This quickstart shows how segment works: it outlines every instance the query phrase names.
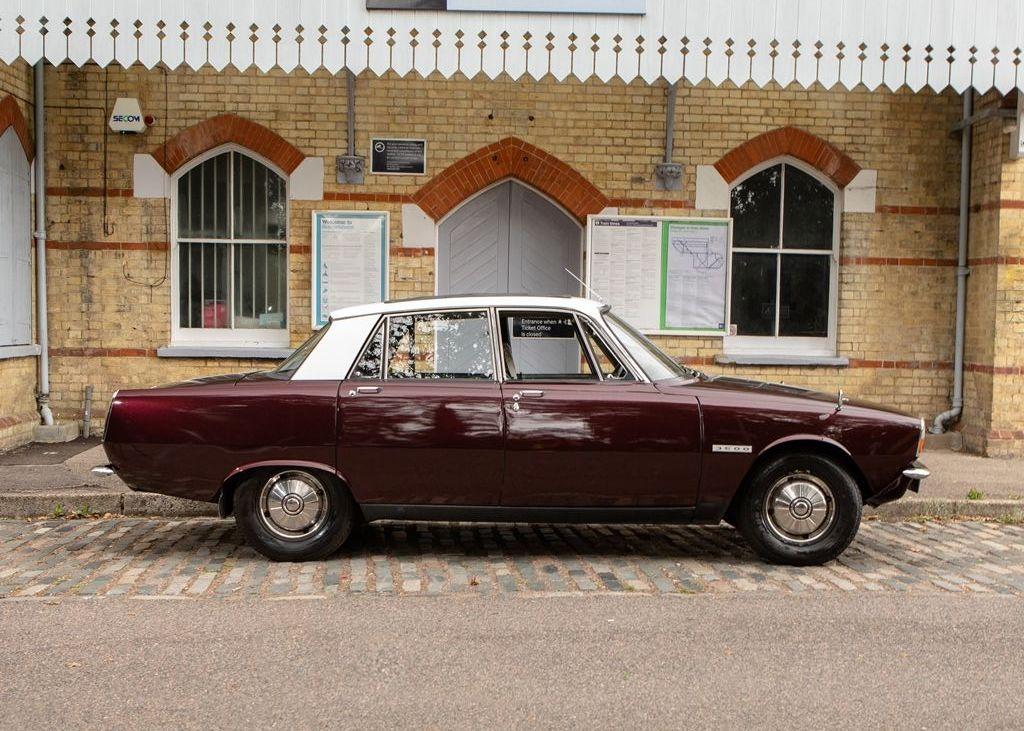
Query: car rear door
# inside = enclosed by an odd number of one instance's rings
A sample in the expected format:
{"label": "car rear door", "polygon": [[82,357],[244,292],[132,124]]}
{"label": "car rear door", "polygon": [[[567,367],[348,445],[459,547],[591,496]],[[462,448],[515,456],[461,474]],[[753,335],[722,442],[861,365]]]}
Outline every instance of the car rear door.
{"label": "car rear door", "polygon": [[[501,389],[506,422],[505,480],[501,505],[527,507],[688,507],[696,504],[700,461],[700,421],[697,400],[689,395],[666,395],[627,367],[620,354],[611,347],[594,324],[568,311],[498,310],[504,377]],[[531,365],[566,362],[565,351],[572,350],[571,367],[557,372],[541,372]]]}
{"label": "car rear door", "polygon": [[497,505],[499,500],[503,474],[503,430],[500,387],[495,376],[489,313],[485,310],[404,313],[384,318],[339,392],[338,467],[360,503],[398,505]]}

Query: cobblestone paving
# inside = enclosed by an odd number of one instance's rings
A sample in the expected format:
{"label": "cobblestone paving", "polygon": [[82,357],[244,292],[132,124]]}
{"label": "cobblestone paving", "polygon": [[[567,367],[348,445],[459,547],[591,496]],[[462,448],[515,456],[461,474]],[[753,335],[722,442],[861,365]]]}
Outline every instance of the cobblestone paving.
{"label": "cobblestone paving", "polygon": [[377,524],[363,529],[354,546],[326,561],[290,564],[269,562],[244,545],[231,520],[120,519],[26,522],[0,520],[0,598],[89,596],[216,597],[327,597],[339,594],[380,593],[400,595],[526,593],[644,593],[873,591],[880,592],[989,592],[1024,596],[1024,527],[976,522],[864,523],[856,541],[839,560],[821,568],[774,567],[756,560],[734,531],[725,527],[628,527],[483,524]]}

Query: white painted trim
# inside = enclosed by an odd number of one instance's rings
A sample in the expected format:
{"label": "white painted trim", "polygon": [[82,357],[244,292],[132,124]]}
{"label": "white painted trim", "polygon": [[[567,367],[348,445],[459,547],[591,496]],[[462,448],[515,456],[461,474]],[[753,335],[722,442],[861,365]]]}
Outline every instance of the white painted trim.
{"label": "white painted trim", "polygon": [[801,366],[849,367],[849,358],[840,356],[786,355],[717,355],[714,359],[717,364],[746,365],[778,365]]}
{"label": "white painted trim", "polygon": [[41,347],[37,344],[28,344],[24,345],[13,345],[0,347],[0,360],[27,357],[33,357],[38,356],[41,352]]}
{"label": "white painted trim", "polygon": [[[177,182],[183,175],[207,160],[229,151],[237,152],[253,159],[269,168],[284,179],[286,188],[286,215],[285,261],[286,271],[290,273],[290,202],[288,196],[289,176],[272,162],[244,146],[233,143],[228,143],[214,148],[191,160],[170,175],[171,205],[170,225],[171,231],[170,243],[171,313],[171,346],[208,348],[222,346],[256,348],[281,348],[290,345],[289,325],[291,304],[289,283],[286,275],[285,300],[287,307],[285,313],[285,327],[278,329],[180,328],[179,323],[179,294]],[[228,281],[229,287],[233,287],[234,277],[229,273]],[[223,243],[233,243],[230,239]]]}
{"label": "white painted trim", "polygon": [[[791,355],[835,357],[837,345],[838,312],[839,259],[843,202],[843,191],[819,171],[797,159],[787,156],[780,156],[764,162],[748,170],[731,184],[730,190],[759,172],[781,163],[797,168],[814,178],[834,194],[833,247],[831,255],[828,327],[828,336],[824,338],[806,338],[775,336],[727,336],[723,341],[724,352],[730,356],[773,356],[787,354]],[[732,265],[733,254],[737,252],[778,253],[780,249],[748,249],[733,245],[733,251],[730,256],[730,270]],[[731,303],[732,278],[730,274],[728,297]],[[820,252],[807,251],[808,255],[825,255]],[[781,267],[777,267],[777,278],[781,275]],[[780,199],[780,206],[784,207],[784,199]],[[776,324],[780,314],[776,311]],[[780,229],[782,225],[782,218],[780,214]],[[776,293],[779,285],[777,279]]]}
{"label": "white painted trim", "polygon": [[710,165],[698,165],[696,171],[696,185],[695,206],[696,210],[723,210],[728,211],[730,207],[730,187],[714,166]]}
{"label": "white painted trim", "polygon": [[287,178],[288,184],[288,200],[306,200],[321,201],[324,197],[324,178],[325,166],[323,157],[306,157]]}
{"label": "white painted trim", "polygon": [[168,358],[229,358],[283,360],[293,352],[292,348],[216,346],[208,346],[196,345],[192,346],[171,345],[162,347],[157,350],[157,357]]}
{"label": "white painted trim", "polygon": [[133,197],[138,198],[171,198],[171,178],[153,156],[149,154],[135,154],[133,158]]}
{"label": "white painted trim", "polygon": [[436,248],[437,242],[437,233],[435,229],[436,223],[416,203],[406,203],[401,206],[402,248]]}
{"label": "white painted trim", "polygon": [[847,213],[876,213],[877,174],[876,170],[862,170],[843,188],[843,210]]}

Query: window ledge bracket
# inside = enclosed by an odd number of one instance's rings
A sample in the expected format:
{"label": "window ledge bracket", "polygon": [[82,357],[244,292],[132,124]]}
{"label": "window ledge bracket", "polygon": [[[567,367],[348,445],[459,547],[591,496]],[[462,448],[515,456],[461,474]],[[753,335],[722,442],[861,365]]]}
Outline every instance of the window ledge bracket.
{"label": "window ledge bracket", "polygon": [[157,356],[163,358],[227,358],[250,359],[283,360],[293,353],[293,348],[282,347],[238,346],[220,346],[198,345],[194,346],[176,345],[169,345],[157,349]]}
{"label": "window ledge bracket", "polygon": [[842,368],[849,367],[849,358],[840,356],[818,356],[810,355],[806,356],[759,354],[737,354],[731,355],[724,354],[715,356],[715,363],[725,365],[752,366],[761,366],[765,365],[786,366],[837,367]]}

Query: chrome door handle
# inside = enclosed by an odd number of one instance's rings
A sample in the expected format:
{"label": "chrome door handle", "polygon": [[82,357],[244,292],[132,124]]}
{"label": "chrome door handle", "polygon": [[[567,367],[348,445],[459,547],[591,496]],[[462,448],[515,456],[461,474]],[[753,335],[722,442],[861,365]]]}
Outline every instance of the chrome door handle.
{"label": "chrome door handle", "polygon": [[361,386],[349,391],[348,394],[351,397],[362,394],[376,394],[381,391],[381,387],[377,386]]}
{"label": "chrome door handle", "polygon": [[512,397],[513,402],[518,402],[524,398],[538,398],[543,397],[544,391],[541,390],[525,389],[514,394]]}

